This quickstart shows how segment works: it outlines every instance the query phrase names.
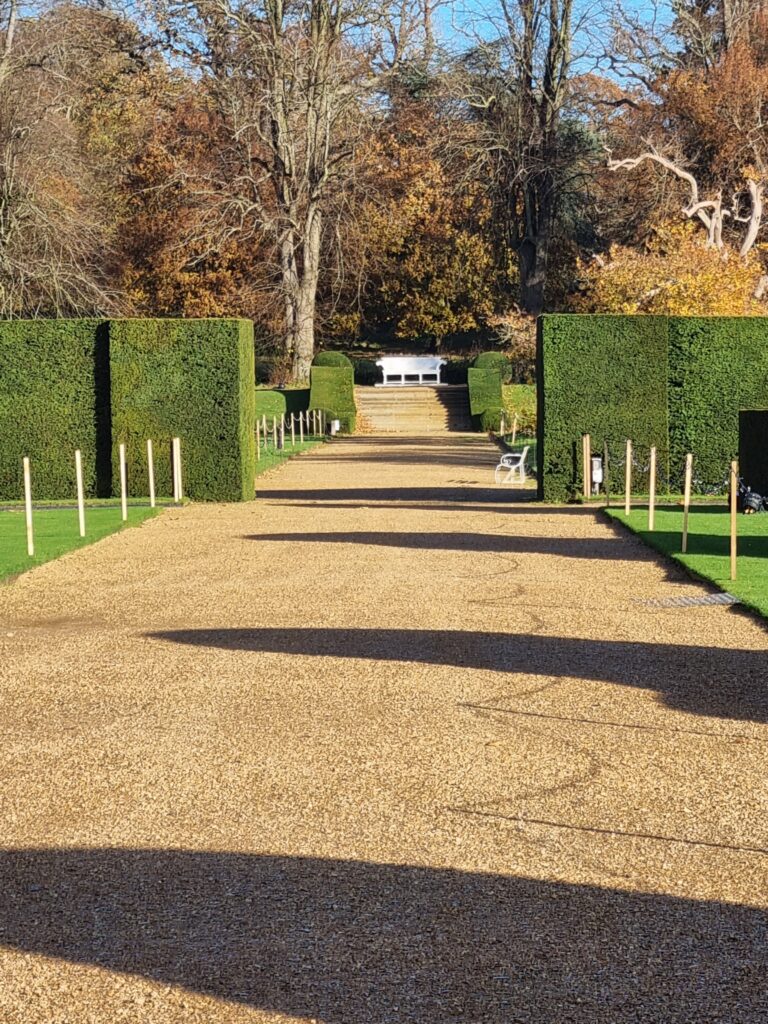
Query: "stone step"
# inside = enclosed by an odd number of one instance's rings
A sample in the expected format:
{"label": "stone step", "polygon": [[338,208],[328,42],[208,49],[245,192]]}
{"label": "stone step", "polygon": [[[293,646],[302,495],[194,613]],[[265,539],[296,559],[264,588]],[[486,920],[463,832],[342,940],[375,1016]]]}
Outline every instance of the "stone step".
{"label": "stone step", "polygon": [[366,432],[380,432],[408,434],[462,432],[471,429],[467,388],[462,386],[431,386],[398,387],[356,387],[355,392],[359,428]]}

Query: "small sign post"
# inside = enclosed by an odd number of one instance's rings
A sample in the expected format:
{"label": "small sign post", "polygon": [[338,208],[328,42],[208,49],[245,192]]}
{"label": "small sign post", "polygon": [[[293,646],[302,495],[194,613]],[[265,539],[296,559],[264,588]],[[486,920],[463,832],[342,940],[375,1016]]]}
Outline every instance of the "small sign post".
{"label": "small sign post", "polygon": [[629,517],[631,509],[632,464],[632,454],[633,450],[632,441],[628,439],[626,443],[625,484],[625,515]]}

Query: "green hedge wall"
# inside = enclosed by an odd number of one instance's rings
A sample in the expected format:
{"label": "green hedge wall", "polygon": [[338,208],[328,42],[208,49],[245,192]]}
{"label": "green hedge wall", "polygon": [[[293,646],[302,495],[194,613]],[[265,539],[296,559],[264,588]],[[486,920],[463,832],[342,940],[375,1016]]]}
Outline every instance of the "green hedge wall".
{"label": "green hedge wall", "polygon": [[729,462],[739,455],[739,410],[768,408],[768,318],[723,318],[674,318],[669,321],[669,375],[670,449],[673,466],[682,466],[686,452],[695,454],[694,475],[699,489],[712,488],[723,483]]}
{"label": "green hedge wall", "polygon": [[23,488],[22,459],[26,454],[31,459],[33,495],[36,500],[75,496],[74,450],[82,450],[84,482],[88,496],[109,496],[111,490],[108,349],[108,329],[105,320],[59,320],[9,321],[0,323],[0,500],[21,500]]}
{"label": "green hedge wall", "polygon": [[[632,438],[641,468],[651,445],[657,445],[660,474],[668,473],[667,349],[668,327],[666,318],[589,315],[550,315],[540,318],[538,344],[538,409],[539,491],[544,500],[564,501],[582,491],[581,434],[590,433],[594,452],[602,452],[606,440],[610,451],[622,453],[626,438]],[[612,479],[613,490],[620,489],[619,480]],[[638,490],[644,488],[638,473]]]}
{"label": "green hedge wall", "polygon": [[627,437],[633,440],[636,455],[635,491],[647,490],[648,447],[655,443],[659,451],[659,489],[681,490],[685,453],[694,452],[694,489],[700,492],[722,488],[729,463],[739,452],[739,410],[768,408],[768,318],[677,318],[634,316],[560,316],[541,317],[539,328],[539,410],[540,494],[548,500],[563,500],[581,491],[580,434],[590,432],[594,451],[601,452],[607,441],[611,455],[609,481],[613,491],[623,490],[623,450]]}
{"label": "green hedge wall", "polygon": [[309,405],[309,388],[291,389],[278,389],[272,390],[257,388],[255,394],[255,409],[257,418],[266,415],[269,421],[274,416],[279,418],[283,414],[298,413],[307,409]]}
{"label": "green hedge wall", "polygon": [[255,422],[253,326],[247,320],[127,320],[110,322],[110,353],[113,456],[113,474],[117,481],[117,444],[126,442],[129,455],[128,473],[130,494],[147,494],[145,441],[149,436],[154,442],[158,494],[171,494],[170,440],[174,436],[181,437],[185,495],[198,500],[234,501],[253,498],[255,475]]}
{"label": "green hedge wall", "polygon": [[488,411],[500,414],[503,405],[502,390],[502,376],[499,368],[488,368],[470,367],[467,372],[468,392],[470,411],[476,429],[482,429],[482,414]]}
{"label": "green hedge wall", "polygon": [[356,410],[354,396],[354,375],[352,367],[334,367],[313,365],[310,370],[310,392],[309,409],[324,410],[340,420],[342,432],[354,433],[356,418]]}

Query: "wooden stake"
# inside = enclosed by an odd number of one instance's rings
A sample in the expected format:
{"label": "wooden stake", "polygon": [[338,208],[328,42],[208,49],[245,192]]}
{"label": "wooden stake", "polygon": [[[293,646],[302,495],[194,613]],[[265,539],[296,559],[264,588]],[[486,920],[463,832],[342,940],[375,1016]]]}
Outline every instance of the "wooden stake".
{"label": "wooden stake", "polygon": [[146,437],[146,479],[148,484],[150,484],[150,508],[154,509],[156,504],[155,497],[155,448],[151,439]]}
{"label": "wooden stake", "polygon": [[681,547],[682,553],[686,553],[688,545],[688,535],[689,515],[692,481],[693,454],[689,452],[686,456],[685,467],[684,490],[684,511],[683,522],[682,543]]}
{"label": "wooden stake", "polygon": [[608,442],[604,441],[603,464],[603,486],[606,497],[606,507],[610,507],[611,500],[609,478],[609,453]]}
{"label": "wooden stake", "polygon": [[276,417],[273,416],[272,421],[272,425],[273,445],[276,450],[277,447],[277,424]]}
{"label": "wooden stake", "polygon": [[119,464],[120,476],[121,498],[121,512],[123,522],[127,521],[128,516],[127,501],[127,478],[126,455],[126,447],[124,443],[119,444]]}
{"label": "wooden stake", "polygon": [[631,440],[628,439],[626,443],[625,486],[625,515],[629,517],[631,508],[632,465],[632,456],[633,448]]}
{"label": "wooden stake", "polygon": [[181,455],[181,441],[178,436],[175,440],[175,462],[177,478],[177,483],[178,501],[181,502],[183,498],[182,456]]}
{"label": "wooden stake", "polygon": [[27,542],[27,549],[29,557],[34,557],[34,541],[32,511],[31,477],[30,466],[30,461],[28,457],[23,457],[23,464],[24,490],[25,511]]}
{"label": "wooden stake", "polygon": [[81,451],[78,448],[75,452],[76,486],[78,509],[79,533],[80,537],[85,537],[85,517],[84,494]]}
{"label": "wooden stake", "polygon": [[583,479],[584,497],[588,500],[591,496],[592,487],[591,470],[591,441],[589,433],[583,436]]}
{"label": "wooden stake", "polygon": [[261,448],[260,425],[260,421],[261,420],[257,419],[256,424],[256,447],[257,461],[259,461],[261,456]]}
{"label": "wooden stake", "polygon": [[653,445],[650,449],[649,490],[648,531],[653,531],[655,526],[656,477],[657,448]]}
{"label": "wooden stake", "polygon": [[732,461],[730,471],[730,580],[735,581],[737,577],[737,506],[738,484],[738,475],[739,469],[737,461]]}
{"label": "wooden stake", "polygon": [[505,418],[503,412],[500,419],[500,436],[503,438],[506,432],[505,429]]}
{"label": "wooden stake", "polygon": [[285,418],[284,414],[281,415],[280,432],[280,445],[281,449],[285,447]]}
{"label": "wooden stake", "polygon": [[512,431],[512,445],[514,445],[516,440],[516,436],[518,427],[518,418],[516,412],[514,415]]}
{"label": "wooden stake", "polygon": [[304,440],[304,418],[303,420],[304,413],[300,411],[299,416],[299,424],[300,438],[300,442],[303,446]]}
{"label": "wooden stake", "polygon": [[290,416],[291,445],[293,448],[295,445],[295,430],[294,413],[292,412]]}
{"label": "wooden stake", "polygon": [[264,439],[265,447],[266,449],[268,435],[267,422],[266,414],[263,414],[262,419],[262,432]]}

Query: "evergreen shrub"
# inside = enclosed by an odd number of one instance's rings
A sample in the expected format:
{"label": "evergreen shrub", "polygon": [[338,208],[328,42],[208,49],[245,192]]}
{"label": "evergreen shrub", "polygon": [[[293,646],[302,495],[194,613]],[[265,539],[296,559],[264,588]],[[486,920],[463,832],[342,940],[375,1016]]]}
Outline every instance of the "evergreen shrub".
{"label": "evergreen shrub", "polygon": [[65,320],[21,320],[0,322],[0,500],[21,500],[23,495],[22,457],[31,457],[33,498],[75,497],[74,451],[78,448],[82,451],[84,484],[87,497],[111,495],[108,339],[108,323],[94,319]]}
{"label": "evergreen shrub", "polygon": [[181,437],[185,495],[198,500],[229,501],[253,498],[255,473],[255,420],[253,327],[248,320],[119,320],[110,322],[110,352],[113,461],[120,441],[127,444],[130,494],[147,494],[145,440],[152,437],[154,443],[158,493],[172,493],[169,451],[172,436]]}
{"label": "evergreen shrub", "polygon": [[356,408],[354,398],[354,387],[353,370],[350,362],[349,366],[324,366],[312,365],[310,372],[310,390],[309,409],[327,410],[332,417],[340,420],[341,430],[346,433],[353,433],[356,425]]}

